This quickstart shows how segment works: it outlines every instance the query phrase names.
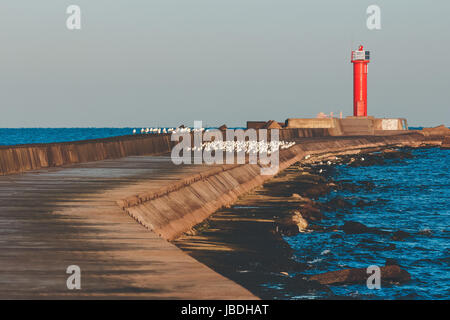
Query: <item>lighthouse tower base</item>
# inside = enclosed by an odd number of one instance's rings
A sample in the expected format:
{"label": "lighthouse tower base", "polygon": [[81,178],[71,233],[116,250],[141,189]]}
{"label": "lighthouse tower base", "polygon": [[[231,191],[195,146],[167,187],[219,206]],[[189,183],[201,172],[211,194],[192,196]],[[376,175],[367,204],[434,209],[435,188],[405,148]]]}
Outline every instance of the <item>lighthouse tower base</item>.
{"label": "lighthouse tower base", "polygon": [[351,116],[344,118],[327,118],[323,119],[309,118],[290,118],[286,120],[285,128],[329,128],[331,134],[336,136],[373,135],[396,133],[400,131],[408,130],[407,120],[403,118],[376,118],[372,116]]}

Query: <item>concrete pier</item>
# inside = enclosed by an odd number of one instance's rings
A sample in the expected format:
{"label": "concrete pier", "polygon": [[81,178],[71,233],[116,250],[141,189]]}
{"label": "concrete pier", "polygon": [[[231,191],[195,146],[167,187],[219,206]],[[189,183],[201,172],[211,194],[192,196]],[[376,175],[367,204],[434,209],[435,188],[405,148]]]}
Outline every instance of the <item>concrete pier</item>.
{"label": "concrete pier", "polygon": [[[64,167],[44,168],[19,174],[0,175],[0,298],[137,298],[160,299],[256,299],[252,293],[193,259],[166,240],[174,238],[211,214],[220,207],[232,203],[240,195],[263,183],[272,176],[262,177],[253,165],[208,166],[204,165],[174,166],[168,156],[129,156],[121,158],[74,164]],[[363,148],[377,148],[389,146],[417,146],[423,142],[420,133],[383,137],[330,137],[297,139],[297,145],[280,153],[280,170],[312,153],[328,153],[346,151],[356,153]],[[68,290],[66,268],[70,265],[78,265],[81,269],[81,290]]]}
{"label": "concrete pier", "polygon": [[[257,298],[245,289],[216,273],[187,255],[170,243],[137,223],[117,206],[116,200],[139,193],[159,188],[211,168],[203,166],[191,166],[177,167],[172,164],[169,157],[141,156],[79,164],[68,168],[56,168],[0,177],[0,299],[29,298],[138,298],[161,299],[252,299]],[[70,265],[78,265],[81,269],[81,290],[68,290],[66,284],[67,277],[66,268]]]}

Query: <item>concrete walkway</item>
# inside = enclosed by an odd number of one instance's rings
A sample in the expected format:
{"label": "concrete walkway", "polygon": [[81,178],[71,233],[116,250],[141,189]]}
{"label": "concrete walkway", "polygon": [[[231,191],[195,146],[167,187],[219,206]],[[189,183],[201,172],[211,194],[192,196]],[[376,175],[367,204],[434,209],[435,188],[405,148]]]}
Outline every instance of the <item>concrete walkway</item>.
{"label": "concrete walkway", "polygon": [[[141,156],[87,163],[64,168],[53,168],[16,175],[0,176],[0,299],[29,298],[138,298],[161,299],[256,299],[250,292],[198,262],[170,243],[140,225],[118,207],[116,200],[158,188],[188,176],[211,168],[211,166],[173,166],[169,157]],[[67,277],[66,268],[70,265],[78,265],[81,269],[81,290],[68,290],[66,284]]]}

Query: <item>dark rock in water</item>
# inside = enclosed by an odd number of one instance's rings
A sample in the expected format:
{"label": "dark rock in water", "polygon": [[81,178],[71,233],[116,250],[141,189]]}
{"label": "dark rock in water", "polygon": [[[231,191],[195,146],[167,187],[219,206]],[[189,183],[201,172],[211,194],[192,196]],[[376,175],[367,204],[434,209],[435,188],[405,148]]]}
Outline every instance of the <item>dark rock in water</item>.
{"label": "dark rock in water", "polygon": [[342,183],[338,184],[338,189],[343,190],[349,191],[352,192],[356,192],[358,191],[360,187],[357,185],[353,183],[349,183],[345,182],[346,183]]}
{"label": "dark rock in water", "polygon": [[[385,160],[392,160],[409,159],[414,157],[410,152],[406,151],[390,151],[388,152],[361,155],[357,157],[353,157],[348,160],[348,165],[351,167],[362,167],[376,165],[381,165],[385,164]],[[366,186],[370,188],[374,186],[368,185]]]}
{"label": "dark rock in water", "polygon": [[341,180],[335,181],[341,184],[344,183],[354,184],[354,181],[351,179],[343,179]]}
{"label": "dark rock in water", "polygon": [[378,199],[371,201],[362,200],[362,199],[357,201],[355,204],[355,207],[363,207],[377,205],[379,203],[387,203],[388,201],[384,199],[378,198]]}
{"label": "dark rock in water", "polygon": [[286,217],[279,218],[275,220],[277,230],[283,234],[284,235],[288,236],[292,236],[296,235],[300,232],[306,230],[307,226],[308,228],[308,223],[298,211],[294,211],[290,216]]}
{"label": "dark rock in water", "polygon": [[314,207],[310,204],[305,204],[300,208],[301,214],[307,221],[317,221],[321,220],[325,218],[324,214],[317,208]]}
{"label": "dark rock in water", "polygon": [[313,174],[303,174],[296,177],[295,176],[295,181],[298,182],[311,184],[326,183],[327,181],[328,180],[324,177],[319,175]]}
{"label": "dark rock in water", "polygon": [[357,234],[366,233],[370,232],[370,228],[363,224],[358,222],[351,221],[346,221],[342,227],[342,230],[347,234]]}
{"label": "dark rock in water", "polygon": [[372,204],[372,202],[370,202],[362,200],[358,200],[355,205],[357,207],[362,207],[367,206]]}
{"label": "dark rock in water", "polygon": [[407,232],[403,231],[400,230],[393,233],[391,239],[396,241],[400,241],[406,238],[411,236],[411,234]]}
{"label": "dark rock in water", "polygon": [[339,226],[335,225],[331,225],[333,226],[326,227],[325,230],[326,231],[330,232],[334,232],[339,231]]}
{"label": "dark rock in water", "polygon": [[380,242],[369,238],[365,239],[364,238],[363,242],[366,243],[379,245],[383,243]]}
{"label": "dark rock in water", "polygon": [[369,227],[361,223],[352,221],[348,221],[344,223],[344,225],[340,228],[347,234],[355,234],[370,233],[382,235],[389,234],[389,232],[381,230],[377,228]]}
{"label": "dark rock in water", "polygon": [[313,201],[311,199],[304,197],[303,197],[296,193],[293,193],[291,196],[292,198],[302,202],[308,203],[312,203]]}
{"label": "dark rock in water", "polygon": [[311,224],[308,226],[308,230],[320,232],[332,232],[339,231],[339,227],[337,226],[330,226],[328,227],[316,224]]}
{"label": "dark rock in water", "polygon": [[386,159],[411,159],[415,157],[409,152],[407,151],[395,151],[393,152],[387,152],[383,153],[383,157]]}
{"label": "dark rock in water", "polygon": [[401,266],[395,265],[389,265],[387,266],[379,268],[381,269],[381,280],[384,282],[392,282],[403,283],[411,280],[411,276],[410,273],[400,267]]}
{"label": "dark rock in water", "polygon": [[382,165],[385,163],[384,160],[381,156],[377,155],[365,155],[357,159],[355,159],[348,164],[351,167],[362,167],[376,165]]}
{"label": "dark rock in water", "polygon": [[326,231],[326,227],[319,225],[314,224],[310,224],[308,227],[309,230],[315,231],[319,231],[323,232]]}
{"label": "dark rock in water", "polygon": [[293,264],[293,269],[292,267],[293,272],[301,272],[305,271],[308,267],[308,264],[307,263],[299,262],[295,262],[295,264]]}
{"label": "dark rock in water", "polygon": [[370,190],[369,191],[375,188],[375,184],[373,182],[369,181],[361,181],[359,182],[362,187],[366,190]]}
{"label": "dark rock in water", "polygon": [[348,208],[353,206],[352,203],[340,197],[335,197],[326,203],[326,206],[331,209],[337,209]]}
{"label": "dark rock in water", "polygon": [[326,194],[330,191],[330,187],[328,185],[324,184],[316,184],[318,185],[313,185],[311,186],[303,192],[305,196],[312,198],[318,198],[318,197]]}
{"label": "dark rock in water", "polygon": [[422,230],[417,233],[419,235],[431,236],[432,234],[432,230],[426,229],[424,230]]}
{"label": "dark rock in water", "polygon": [[[328,285],[353,284],[365,284],[370,274],[368,274],[366,268],[356,268],[352,269],[347,269],[335,271],[314,275],[308,279],[317,281],[321,284]],[[398,265],[388,265],[380,268],[381,274],[381,280],[384,282],[395,282],[402,283],[410,280],[411,278],[410,274],[405,270],[401,269]]]}

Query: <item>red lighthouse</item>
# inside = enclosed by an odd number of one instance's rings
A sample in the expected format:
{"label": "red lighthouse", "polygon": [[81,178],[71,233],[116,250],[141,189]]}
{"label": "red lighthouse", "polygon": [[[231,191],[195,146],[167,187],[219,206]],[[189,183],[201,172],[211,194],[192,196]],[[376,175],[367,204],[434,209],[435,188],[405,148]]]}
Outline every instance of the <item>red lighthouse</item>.
{"label": "red lighthouse", "polygon": [[365,51],[362,45],[360,45],[359,49],[355,51],[352,51],[351,62],[353,63],[354,87],[354,102],[353,109],[354,109],[353,116],[367,116],[367,80],[368,64],[370,61],[370,51]]}

